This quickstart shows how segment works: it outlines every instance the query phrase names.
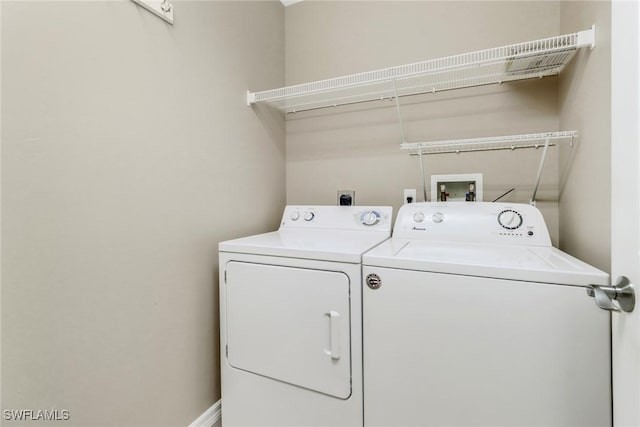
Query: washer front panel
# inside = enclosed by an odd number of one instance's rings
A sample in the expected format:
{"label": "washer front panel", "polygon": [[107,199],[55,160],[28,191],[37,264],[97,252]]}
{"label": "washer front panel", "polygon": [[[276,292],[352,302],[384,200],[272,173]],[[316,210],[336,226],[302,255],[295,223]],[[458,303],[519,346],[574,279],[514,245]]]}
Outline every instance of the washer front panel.
{"label": "washer front panel", "polygon": [[608,312],[598,309],[582,288],[515,281],[364,266],[362,275],[377,274],[382,284],[378,289],[363,287],[363,333],[365,420],[367,427],[410,426],[434,427],[447,426],[492,426],[599,427],[610,426],[609,327]]}

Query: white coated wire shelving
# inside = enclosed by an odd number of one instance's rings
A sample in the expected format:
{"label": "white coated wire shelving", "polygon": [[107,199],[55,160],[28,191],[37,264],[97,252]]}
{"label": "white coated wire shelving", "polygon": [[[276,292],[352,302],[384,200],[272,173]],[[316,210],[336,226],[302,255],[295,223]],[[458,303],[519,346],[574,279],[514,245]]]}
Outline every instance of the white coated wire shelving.
{"label": "white coated wire shelving", "polygon": [[502,150],[513,150],[525,148],[543,148],[548,140],[550,146],[554,146],[557,142],[562,141],[567,142],[572,146],[574,140],[577,136],[577,131],[562,131],[560,132],[553,132],[478,138],[409,143],[401,143],[401,149],[408,150],[411,155],[416,155],[421,154],[425,155],[458,153],[468,152]]}
{"label": "white coated wire shelving", "polygon": [[247,92],[247,104],[266,103],[274,106],[288,113],[331,107],[378,100],[393,99],[398,97],[491,84],[557,75],[572,58],[577,50],[584,47],[594,47],[595,39],[595,26],[588,30],[542,39],[399,66],[258,92]]}
{"label": "white coated wire shelving", "polygon": [[400,145],[402,149],[409,150],[411,155],[418,155],[422,174],[423,196],[427,201],[426,184],[423,163],[423,155],[444,154],[501,150],[513,150],[527,148],[543,148],[532,195],[530,201],[531,206],[536,204],[536,197],[543,171],[549,147],[554,146],[561,142],[568,142],[572,147],[578,131],[561,131],[559,132],[552,132],[490,137],[411,143],[404,142]]}

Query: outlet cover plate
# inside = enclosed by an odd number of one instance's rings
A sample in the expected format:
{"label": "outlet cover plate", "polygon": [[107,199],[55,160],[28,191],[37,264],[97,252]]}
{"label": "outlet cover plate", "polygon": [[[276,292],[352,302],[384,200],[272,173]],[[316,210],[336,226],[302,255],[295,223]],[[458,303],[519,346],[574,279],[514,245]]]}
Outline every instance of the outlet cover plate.
{"label": "outlet cover plate", "polygon": [[[416,189],[404,189],[403,194],[403,204],[412,203],[416,203],[417,191]],[[412,200],[410,203],[407,199],[411,196]]]}

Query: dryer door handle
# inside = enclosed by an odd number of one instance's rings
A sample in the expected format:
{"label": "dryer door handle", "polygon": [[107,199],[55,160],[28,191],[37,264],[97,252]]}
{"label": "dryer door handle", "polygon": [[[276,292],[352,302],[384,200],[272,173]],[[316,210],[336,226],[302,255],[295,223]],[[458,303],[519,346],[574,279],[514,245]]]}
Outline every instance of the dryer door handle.
{"label": "dryer door handle", "polygon": [[337,312],[332,310],[324,314],[326,314],[329,318],[330,326],[330,345],[329,354],[332,360],[339,360],[341,356],[340,345],[340,314]]}

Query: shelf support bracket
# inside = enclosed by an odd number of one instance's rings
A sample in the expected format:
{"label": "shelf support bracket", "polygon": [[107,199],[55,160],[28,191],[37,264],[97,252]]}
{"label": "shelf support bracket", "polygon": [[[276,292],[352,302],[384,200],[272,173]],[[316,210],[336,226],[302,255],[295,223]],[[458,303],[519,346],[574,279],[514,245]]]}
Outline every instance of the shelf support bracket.
{"label": "shelf support bracket", "polygon": [[426,185],[426,179],[425,175],[423,159],[422,146],[420,146],[418,153],[418,158],[420,166],[420,170],[422,182],[423,201],[428,202],[427,196]]}
{"label": "shelf support bracket", "polygon": [[[396,80],[395,77],[392,81],[393,83],[394,95],[396,110],[398,118],[401,136],[402,144],[407,144],[406,136],[403,124],[402,116],[400,106]],[[422,186],[423,200],[427,203],[426,180],[423,159],[422,147],[421,146],[418,152],[418,157],[422,182]]]}
{"label": "shelf support bracket", "polygon": [[550,138],[545,139],[545,143],[538,170],[534,188],[532,196],[530,201],[530,205],[535,206],[536,204],[536,197],[541,178],[548,150],[550,143]]}
{"label": "shelf support bracket", "polygon": [[167,0],[132,0],[132,1],[170,24],[174,25],[174,16],[173,5]]}
{"label": "shelf support bracket", "polygon": [[396,79],[393,79],[394,98],[395,100],[396,111],[398,118],[400,130],[401,135],[402,143],[407,143],[406,139],[403,123],[400,106],[397,88],[397,84]]}
{"label": "shelf support bracket", "polygon": [[590,29],[577,32],[578,38],[577,43],[578,47],[587,46],[592,50],[595,48],[595,35],[596,29],[594,23]]}
{"label": "shelf support bracket", "polygon": [[249,106],[253,105],[256,101],[256,93],[254,92],[247,91],[247,98],[246,105]]}

